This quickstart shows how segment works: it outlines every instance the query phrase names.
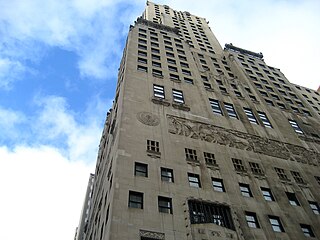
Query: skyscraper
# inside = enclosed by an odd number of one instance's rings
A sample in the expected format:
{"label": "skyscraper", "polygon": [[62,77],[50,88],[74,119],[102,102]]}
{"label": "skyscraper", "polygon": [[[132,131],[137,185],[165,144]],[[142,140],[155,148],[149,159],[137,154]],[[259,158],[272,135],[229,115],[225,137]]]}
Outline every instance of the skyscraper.
{"label": "skyscraper", "polygon": [[99,147],[93,191],[87,225],[80,239],[91,240],[163,239],[167,240],[252,239],[296,239],[319,238],[320,165],[320,94],[313,90],[291,84],[280,70],[265,63],[262,53],[257,53],[228,44],[222,48],[204,18],[198,17],[186,12],[175,11],[169,7],[148,2],[145,11],[130,28],[119,70],[117,87],[113,106],[108,113]]}

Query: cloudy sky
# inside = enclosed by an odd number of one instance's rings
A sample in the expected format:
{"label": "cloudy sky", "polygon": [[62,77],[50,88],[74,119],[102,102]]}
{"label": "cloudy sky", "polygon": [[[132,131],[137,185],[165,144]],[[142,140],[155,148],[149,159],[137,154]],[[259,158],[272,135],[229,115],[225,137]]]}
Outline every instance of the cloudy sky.
{"label": "cloudy sky", "polygon": [[[146,1],[130,0],[0,0],[0,181],[1,185],[0,212],[0,239],[5,240],[31,239],[36,240],[71,240],[77,225],[90,171],[94,172],[95,161],[105,115],[111,105],[114,94],[118,67],[129,26],[142,13]],[[221,44],[230,43],[254,51],[263,53],[267,64],[281,69],[290,81],[314,89],[319,88],[320,78],[316,71],[319,66],[320,44],[320,0],[198,0],[196,5],[193,0],[160,0],[159,4],[166,4],[177,10],[185,11],[206,18]]]}

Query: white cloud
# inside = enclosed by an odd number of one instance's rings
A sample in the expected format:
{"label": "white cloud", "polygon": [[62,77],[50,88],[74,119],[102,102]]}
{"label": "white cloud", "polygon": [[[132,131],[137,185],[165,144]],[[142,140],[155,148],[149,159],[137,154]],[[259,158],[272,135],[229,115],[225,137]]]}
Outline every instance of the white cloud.
{"label": "white cloud", "polygon": [[[96,160],[98,147],[102,131],[102,127],[106,109],[102,109],[101,104],[102,100],[98,97],[94,98],[89,104],[85,113],[75,113],[70,110],[65,99],[58,96],[47,96],[45,97],[38,97],[36,101],[41,110],[40,110],[35,118],[35,123],[33,127],[34,131],[33,132],[38,135],[38,141],[43,141],[63,143],[67,156],[73,161],[85,161],[90,162]],[[107,107],[106,103],[103,107]]]}
{"label": "white cloud", "polygon": [[12,81],[13,82],[19,79],[19,75],[23,74],[26,70],[26,67],[18,61],[7,59],[9,58],[0,58],[0,88],[6,89],[10,89]]}
{"label": "white cloud", "polygon": [[[64,98],[57,96],[38,96],[35,100],[40,110],[34,115],[26,116],[17,111],[0,107],[0,126],[1,130],[8,128],[12,131],[6,135],[12,139],[16,134],[23,135],[24,141],[20,142],[20,139],[15,139],[15,144],[12,149],[0,144],[0,181],[2,185],[1,189],[5,197],[0,198],[1,226],[0,239],[12,240],[23,239],[32,239],[65,240],[73,238],[78,223],[90,172],[94,172],[94,167],[97,155],[97,150],[102,130],[102,125],[107,109],[112,105],[110,100],[103,100],[97,95],[89,102],[84,113],[79,114],[70,110],[68,104]],[[23,123],[25,128],[30,128],[30,133],[18,128]]]}
{"label": "white cloud", "polygon": [[65,98],[57,96],[42,96],[38,95],[34,100],[39,110],[30,115],[11,109],[7,109],[0,105],[0,128],[1,132],[0,139],[0,144],[3,142],[9,143],[14,146],[21,144],[29,146],[34,146],[40,144],[45,144],[58,147],[65,157],[73,161],[93,162],[96,160],[99,143],[102,132],[103,123],[105,119],[107,110],[112,106],[112,100],[103,99],[98,95],[92,96],[83,112],[75,112],[71,110]]}
{"label": "white cloud", "polygon": [[71,161],[63,156],[58,149],[48,146],[29,147],[27,146],[19,146],[12,150],[9,150],[5,147],[0,147],[0,177],[2,196],[0,200],[1,224],[0,239],[10,240],[25,239],[68,240],[73,238],[76,225],[77,226],[89,176],[89,173],[95,169],[93,165],[87,165],[82,162],[78,162]]}
{"label": "white cloud", "polygon": [[0,126],[1,138],[6,139],[10,138],[12,139],[16,139],[19,135],[19,134],[16,130],[17,125],[24,123],[27,120],[24,114],[18,111],[15,111],[11,109],[7,109],[0,106]]}
{"label": "white cloud", "polygon": [[[111,68],[114,76],[116,72],[117,67],[109,68],[110,61],[108,59],[120,58],[121,54],[120,41],[124,37],[123,28],[127,29],[129,24],[140,14],[139,10],[135,1],[128,2],[124,0],[117,1],[107,0],[76,0],[72,1],[56,0],[12,0],[1,3],[0,25],[0,35],[3,36],[0,40],[0,54],[8,58],[13,62],[19,62],[21,67],[25,64],[25,60],[34,61],[39,61],[46,50],[50,47],[56,47],[75,52],[79,57],[79,69],[82,76],[93,77],[100,79],[107,79],[110,75]],[[12,73],[9,71],[2,71],[0,67],[0,78],[4,79]],[[125,24],[117,19],[126,13],[125,20]],[[129,13],[126,9],[129,5],[131,9]]]}

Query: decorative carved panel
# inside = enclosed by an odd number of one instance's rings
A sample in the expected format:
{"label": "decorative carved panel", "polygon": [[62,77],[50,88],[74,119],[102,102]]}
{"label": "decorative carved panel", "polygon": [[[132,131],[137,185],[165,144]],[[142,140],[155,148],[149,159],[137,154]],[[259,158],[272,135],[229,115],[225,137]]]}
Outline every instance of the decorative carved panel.
{"label": "decorative carved panel", "polygon": [[157,240],[165,240],[165,234],[163,233],[155,232],[144,230],[140,230],[140,237],[144,237]]}
{"label": "decorative carved panel", "polygon": [[149,126],[155,126],[159,125],[160,120],[159,119],[157,116],[151,113],[147,112],[141,112],[137,113],[137,119],[142,123]]}
{"label": "decorative carved panel", "polygon": [[320,165],[320,153],[314,151],[301,146],[286,143],[238,131],[231,129],[227,129],[213,125],[196,121],[186,119],[170,115],[167,115],[168,124],[169,128],[168,131],[173,134],[181,135],[188,137],[218,144],[230,147],[262,154],[283,159],[290,160],[312,165]]}

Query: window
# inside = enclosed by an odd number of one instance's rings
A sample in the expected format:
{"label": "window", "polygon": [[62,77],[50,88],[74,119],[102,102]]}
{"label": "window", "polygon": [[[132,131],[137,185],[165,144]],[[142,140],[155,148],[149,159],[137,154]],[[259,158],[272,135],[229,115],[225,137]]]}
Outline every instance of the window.
{"label": "window", "polygon": [[146,57],[147,56],[147,52],[142,51],[138,50],[138,54],[139,56],[143,56]]}
{"label": "window", "polygon": [[173,48],[169,46],[165,46],[165,49],[171,51],[173,51]]}
{"label": "window", "polygon": [[257,218],[256,213],[252,212],[247,212],[246,210],[245,215],[247,223],[250,228],[260,228]]}
{"label": "window", "polygon": [[180,81],[179,76],[180,75],[172,74],[170,72],[169,76],[171,80],[176,81]]}
{"label": "window", "polygon": [[159,142],[151,140],[147,140],[147,151],[156,152],[160,152],[159,149]]}
{"label": "window", "polygon": [[200,179],[198,174],[188,173],[188,177],[189,185],[192,187],[201,188],[201,186]]}
{"label": "window", "polygon": [[239,182],[240,191],[242,195],[242,196],[249,197],[253,197],[252,192],[251,194],[250,186],[248,184],[240,183]]}
{"label": "window", "polygon": [[145,64],[147,64],[147,59],[138,57],[138,62]]}
{"label": "window", "polygon": [[152,61],[152,66],[161,68],[161,63],[160,62]]}
{"label": "window", "polygon": [[293,101],[289,98],[284,98],[286,101],[287,102],[291,104],[293,104]]}
{"label": "window", "polygon": [[165,182],[174,182],[173,171],[172,169],[166,168],[161,168],[161,180]]}
{"label": "window", "polygon": [[151,40],[157,42],[158,42],[158,38],[156,37],[151,36],[150,39]]}
{"label": "window", "polygon": [[250,162],[249,163],[251,170],[254,174],[263,175],[264,173],[259,164],[260,163]]}
{"label": "window", "polygon": [[192,149],[185,148],[185,151],[186,159],[190,161],[198,161],[197,156],[196,150]]}
{"label": "window", "polygon": [[173,101],[179,103],[183,104],[184,102],[183,92],[182,91],[173,89],[172,91],[173,97]]}
{"label": "window", "polygon": [[159,212],[167,213],[172,214],[172,199],[170,198],[159,196],[158,197],[158,204]]}
{"label": "window", "polygon": [[156,60],[160,60],[161,59],[159,55],[153,54],[152,55],[152,59]]}
{"label": "window", "polygon": [[315,236],[312,230],[310,225],[304,224],[300,224],[301,229],[304,235],[308,237],[315,237]]}
{"label": "window", "polygon": [[160,53],[160,50],[155,48],[151,48],[151,52],[156,53]]}
{"label": "window", "polygon": [[173,57],[174,57],[174,54],[170,52],[166,52],[166,56]]}
{"label": "window", "polygon": [[154,42],[151,42],[151,46],[155,47],[159,47],[159,44]]}
{"label": "window", "polygon": [[242,160],[234,158],[232,158],[232,160],[235,170],[238,171],[245,172],[246,170],[244,165],[243,164]]}
{"label": "window", "polygon": [[138,44],[138,48],[140,49],[147,50],[147,46],[140,44]]}
{"label": "window", "polygon": [[282,180],[290,181],[290,180],[286,174],[284,169],[275,167],[276,168],[274,168],[279,178]]}
{"label": "window", "polygon": [[180,62],[181,67],[189,68],[189,64],[184,62]]}
{"label": "window", "polygon": [[148,177],[148,166],[147,164],[135,162],[135,176],[139,176]]}
{"label": "window", "polygon": [[185,55],[185,52],[183,50],[177,49],[177,52],[180,54]]}
{"label": "window", "polygon": [[300,173],[296,171],[291,171],[291,173],[295,181],[298,183],[304,184],[305,182],[302,177]]}
{"label": "window", "polygon": [[187,58],[184,56],[178,55],[179,59],[182,60],[187,61]]}
{"label": "window", "polygon": [[223,180],[221,179],[216,178],[212,178],[212,182],[213,188],[215,191],[221,192],[225,192],[225,189],[223,184]]}
{"label": "window", "polygon": [[294,206],[300,206],[300,204],[295,194],[296,193],[286,192],[286,194],[290,204]]}
{"label": "window", "polygon": [[216,162],[215,157],[213,153],[204,152],[204,157],[206,164],[211,165],[216,165]]}
{"label": "window", "polygon": [[248,119],[251,123],[258,124],[258,123],[251,109],[247,108],[243,108],[245,113],[246,114]]}
{"label": "window", "polygon": [[230,208],[227,206],[219,204],[206,202],[202,201],[193,200],[189,200],[188,202],[190,218],[191,224],[199,224],[212,223],[230,229],[235,230],[235,228],[232,220]]}
{"label": "window", "polygon": [[128,204],[130,208],[138,208],[143,209],[143,193],[131,191],[129,191],[129,204]]}
{"label": "window", "polygon": [[167,62],[170,64],[174,64],[175,66],[176,62],[174,59],[169,58],[167,58]]}
{"label": "window", "polygon": [[159,85],[155,85],[154,83],[153,87],[154,97],[157,97],[163,99],[165,98],[164,87]]}
{"label": "window", "polygon": [[271,94],[271,97],[275,100],[280,100],[279,96],[275,94]]}
{"label": "window", "polygon": [[176,72],[178,71],[176,67],[172,66],[169,65],[168,67],[169,71]]}
{"label": "window", "polygon": [[189,78],[184,77],[184,81],[189,84],[193,84],[193,80]]}
{"label": "window", "polygon": [[270,216],[269,214],[268,218],[269,216],[269,220],[272,227],[273,231],[278,232],[284,232],[284,229],[280,221],[280,218],[276,216]]}
{"label": "window", "polygon": [[235,95],[238,97],[242,98],[243,97],[240,91],[234,90]]}
{"label": "window", "polygon": [[191,76],[191,72],[187,70],[183,69],[181,69],[182,73],[186,75]]}
{"label": "window", "polygon": [[268,118],[267,119],[267,115],[263,112],[258,111],[258,113],[257,111],[258,115],[260,118],[264,126],[268,128],[272,128],[272,126]]}
{"label": "window", "polygon": [[282,103],[277,102],[278,107],[281,109],[286,109],[286,106]]}
{"label": "window", "polygon": [[153,76],[158,77],[163,77],[162,72],[162,71],[154,69],[152,69],[152,72]]}
{"label": "window", "polygon": [[299,134],[303,134],[303,132],[299,126],[296,121],[292,120],[288,119],[290,120],[288,120],[291,126],[294,130],[295,132]]}
{"label": "window", "polygon": [[206,82],[203,82],[204,88],[208,90],[211,89],[212,89],[211,84]]}
{"label": "window", "polygon": [[138,65],[137,68],[138,71],[147,72],[148,70],[148,68],[144,66]]}
{"label": "window", "polygon": [[225,87],[221,86],[219,86],[220,91],[225,94],[228,94],[227,89]]}
{"label": "window", "polygon": [[212,99],[209,98],[209,100],[213,113],[220,115],[223,115],[221,109],[220,105],[218,100]]}
{"label": "window", "polygon": [[275,201],[275,200],[271,191],[269,188],[261,187],[261,191],[265,200],[268,201]]}
{"label": "window", "polygon": [[254,95],[250,94],[249,93],[249,98],[253,101],[257,101],[257,99]]}
{"label": "window", "polygon": [[273,101],[268,99],[264,99],[267,105],[271,106],[275,106],[274,105]]}
{"label": "window", "polygon": [[318,202],[308,201],[311,209],[312,209],[313,213],[317,215],[319,215],[320,213],[320,209],[318,204],[316,203]]}
{"label": "window", "polygon": [[238,119],[238,117],[235,110],[233,105],[229,103],[225,103],[224,101],[224,105],[227,111],[229,117],[232,118]]}

